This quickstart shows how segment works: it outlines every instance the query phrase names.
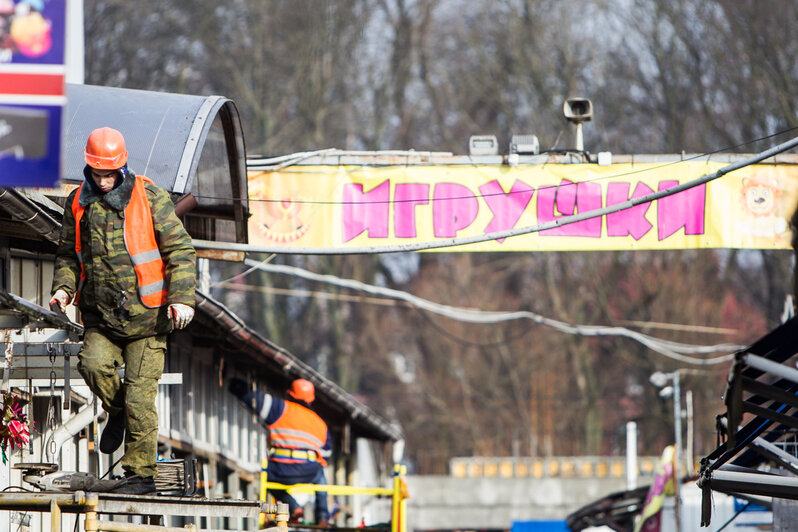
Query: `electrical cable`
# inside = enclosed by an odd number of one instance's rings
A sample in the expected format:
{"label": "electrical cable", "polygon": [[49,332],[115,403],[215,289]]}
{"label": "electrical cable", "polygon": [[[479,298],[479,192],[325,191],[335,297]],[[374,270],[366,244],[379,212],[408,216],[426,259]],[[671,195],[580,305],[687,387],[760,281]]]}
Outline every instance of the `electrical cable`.
{"label": "electrical cable", "polygon": [[520,333],[512,337],[492,342],[485,342],[485,343],[468,340],[452,333],[436,323],[432,318],[418,308],[414,308],[419,315],[433,328],[441,334],[453,341],[463,345],[483,348],[496,347],[503,345],[509,345],[519,340],[528,334],[533,329],[527,328]]}
{"label": "electrical cable", "polygon": [[118,464],[119,464],[123,456],[122,456],[113,463],[104,474],[100,477],[99,476],[99,480],[101,480],[106,477],[109,473],[111,473],[116,466]]}
{"label": "electrical cable", "polygon": [[790,149],[798,145],[798,136],[788,141],[740,161],[727,165],[716,171],[687,182],[659,191],[647,194],[610,206],[562,217],[536,225],[466,237],[443,239],[437,241],[379,246],[320,248],[316,247],[308,248],[278,246],[256,246],[244,244],[193,239],[194,248],[267,253],[282,253],[314,255],[328,255],[393,253],[446,248],[508,238],[542,231],[606,215],[676,194],[719,178],[733,171],[758,162]]}
{"label": "electrical cable", "polygon": [[[286,289],[281,289],[256,285],[238,284],[221,281],[210,285],[215,287],[219,286],[238,291],[258,291],[275,294],[299,297],[311,297],[350,302],[397,306],[396,300],[387,298],[368,298],[357,296],[348,296],[326,292],[315,292],[306,290]],[[424,314],[420,313],[425,319],[430,321],[431,325],[450,338],[465,345],[471,345],[481,347],[489,347],[511,343],[525,335],[529,329],[515,337],[506,340],[489,343],[474,342],[458,337],[442,328]],[[673,326],[667,328],[680,330],[685,329],[693,331],[705,329],[710,329],[702,332],[716,333],[715,328],[682,326]],[[681,351],[684,347],[677,343],[671,347],[675,351]],[[253,271],[257,268],[251,268],[235,277],[240,277]],[[408,303],[404,304],[410,308],[416,308]],[[734,330],[725,330],[726,335]],[[658,340],[666,344],[669,340]],[[638,325],[646,325],[646,322],[642,322]],[[668,325],[660,323],[659,326]],[[634,325],[638,322],[630,322]]]}
{"label": "electrical cable", "polygon": [[705,359],[687,356],[689,354],[708,354],[720,351],[737,351],[746,347],[732,344],[720,344],[708,346],[693,345],[659,339],[624,327],[569,324],[528,311],[488,311],[459,308],[432,302],[403,291],[371,285],[350,279],[344,279],[331,275],[317,274],[294,266],[267,264],[245,258],[244,263],[267,272],[287,275],[404,301],[418,308],[459,321],[481,324],[493,324],[505,321],[524,319],[553,328],[565,333],[591,337],[608,336],[617,336],[630,338],[667,357],[684,363],[703,366],[723,363],[733,359],[733,353]]}
{"label": "electrical cable", "polygon": [[[242,278],[256,270],[257,268],[253,266],[247,270],[231,277],[226,279],[210,283],[210,287],[214,287]],[[265,259],[260,263],[264,264],[270,262],[277,254],[271,254]]]}
{"label": "electrical cable", "polygon": [[751,505],[751,502],[749,501],[742,507],[727,521],[715,532],[720,532],[726,528],[730,524],[742,513]]}

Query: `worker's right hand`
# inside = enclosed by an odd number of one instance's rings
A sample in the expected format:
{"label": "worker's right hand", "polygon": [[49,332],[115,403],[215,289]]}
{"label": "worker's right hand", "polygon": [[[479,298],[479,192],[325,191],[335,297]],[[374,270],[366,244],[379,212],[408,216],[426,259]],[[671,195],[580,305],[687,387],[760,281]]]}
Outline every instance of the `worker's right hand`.
{"label": "worker's right hand", "polygon": [[193,308],[184,304],[177,303],[169,305],[169,314],[175,329],[179,330],[185,328],[190,323],[194,316],[195,312]]}
{"label": "worker's right hand", "polygon": [[66,313],[66,306],[70,303],[70,298],[66,291],[62,289],[58,289],[52,296],[51,300],[49,301],[50,309],[55,310],[56,305],[62,313]]}

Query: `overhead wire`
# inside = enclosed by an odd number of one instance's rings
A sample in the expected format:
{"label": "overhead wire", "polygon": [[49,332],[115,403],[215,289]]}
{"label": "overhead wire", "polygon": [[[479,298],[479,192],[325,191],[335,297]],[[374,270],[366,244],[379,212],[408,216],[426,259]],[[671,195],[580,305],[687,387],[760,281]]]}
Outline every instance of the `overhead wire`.
{"label": "overhead wire", "polygon": [[[386,306],[404,306],[417,309],[411,303],[398,301],[388,298],[372,298],[360,296],[356,296],[319,291],[301,290],[296,288],[286,289],[256,285],[233,283],[228,280],[221,280],[209,284],[213,287],[220,287],[242,291],[255,291],[295,297],[311,297],[321,299]],[[433,321],[423,312],[418,313],[444,335],[459,343],[481,347],[490,347],[512,343],[529,333],[529,329],[514,337],[494,342],[476,342],[462,338],[448,331]],[[657,327],[673,330],[687,330],[693,332],[698,332],[716,334],[729,334],[734,332],[733,330],[675,324],[640,322],[627,322],[634,326],[649,327],[653,325]],[[233,277],[240,278],[257,269],[253,267]]]}
{"label": "overhead wire", "polygon": [[[239,273],[228,278],[210,283],[210,287],[214,287],[226,284],[244,277],[255,271],[257,268],[254,266],[243,272]],[[271,261],[277,254],[271,254],[261,261],[261,263],[266,263]]]}
{"label": "overhead wire", "polygon": [[[306,297],[329,300],[397,307],[402,306],[416,310],[420,316],[443,335],[460,344],[481,347],[493,347],[513,343],[529,333],[531,329],[527,328],[520,333],[513,337],[493,342],[476,342],[458,336],[439,325],[425,313],[408,303],[386,298],[376,298],[332,293],[328,292],[297,289],[285,289],[255,285],[233,283],[224,281],[212,282],[211,287],[224,287],[232,290],[247,291],[254,291],[272,294],[297,297]],[[250,268],[246,273],[250,272],[256,268]]]}
{"label": "overhead wire", "polygon": [[[400,290],[372,285],[351,279],[346,279],[327,274],[319,274],[291,265],[267,264],[249,259],[244,259],[245,264],[270,273],[288,275],[308,280],[346,288],[406,302],[420,309],[458,321],[481,324],[492,324],[514,320],[527,320],[550,327],[565,333],[590,337],[609,336],[626,337],[636,341],[660,354],[683,363],[701,366],[720,364],[732,360],[734,353],[746,346],[731,344],[720,344],[704,346],[687,344],[656,338],[646,334],[623,327],[572,324],[546,317],[530,311],[488,311],[455,307],[430,301]],[[687,355],[694,354],[712,354],[720,351],[732,351],[732,353],[710,358],[700,358]]]}
{"label": "overhead wire", "polygon": [[532,329],[527,327],[519,333],[511,337],[496,341],[490,342],[478,342],[466,339],[449,331],[437,323],[426,313],[421,311],[421,309],[416,308],[417,313],[433,328],[442,335],[457,343],[464,345],[483,348],[497,347],[511,344],[521,339],[529,333]]}

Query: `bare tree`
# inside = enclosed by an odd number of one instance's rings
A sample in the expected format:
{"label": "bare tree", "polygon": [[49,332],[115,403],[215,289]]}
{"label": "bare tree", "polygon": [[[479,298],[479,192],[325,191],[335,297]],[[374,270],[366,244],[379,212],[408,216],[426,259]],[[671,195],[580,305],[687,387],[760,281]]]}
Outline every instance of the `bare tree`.
{"label": "bare tree", "polygon": [[[798,68],[797,8],[792,1],[632,0],[588,0],[576,3],[547,0],[233,0],[223,5],[209,0],[172,0],[155,5],[109,0],[86,0],[86,70],[88,83],[194,94],[221,94],[234,99],[242,115],[249,153],[267,155],[327,147],[464,151],[469,134],[495,133],[504,146],[512,133],[536,133],[544,149],[569,148],[560,106],[567,96],[592,98],[597,116],[585,132],[587,148],[624,153],[755,151],[774,141],[766,136],[796,127]],[[672,416],[647,379],[654,370],[672,371],[680,366],[624,339],[574,337],[524,322],[479,328],[399,306],[307,296],[324,288],[305,282],[253,272],[246,284],[258,286],[224,293],[247,321],[404,426],[411,455],[422,471],[444,472],[450,456],[477,453],[577,454],[620,451],[618,427],[631,418],[640,421],[643,452],[657,454],[672,432]],[[723,339],[745,344],[777,324],[790,286],[792,263],[788,252],[742,251],[509,254],[424,254],[409,280],[399,280],[375,257],[304,258],[287,255],[277,259],[317,271],[405,289],[441,303],[487,309],[527,309],[569,322],[599,324],[646,323],[640,327],[678,341],[708,343],[719,336],[689,330],[695,324],[738,331]],[[724,367],[685,381],[695,387],[700,439],[712,446],[712,413],[725,377]],[[657,330],[660,323],[685,325],[681,330]],[[233,268],[216,274],[221,278],[237,273]]]}

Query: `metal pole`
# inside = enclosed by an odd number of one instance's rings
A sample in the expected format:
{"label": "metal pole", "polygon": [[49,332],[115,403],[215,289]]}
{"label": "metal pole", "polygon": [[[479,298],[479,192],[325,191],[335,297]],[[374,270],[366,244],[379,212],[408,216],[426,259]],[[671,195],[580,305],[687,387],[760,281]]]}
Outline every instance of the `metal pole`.
{"label": "metal pole", "polygon": [[681,468],[682,446],[682,428],[680,380],[679,372],[675,371],[672,376],[674,392],[673,393],[674,420],[675,442],[676,447],[675,452],[677,467],[677,474]]}
{"label": "metal pole", "polygon": [[86,501],[87,505],[85,513],[84,528],[85,532],[97,532],[98,521],[97,510],[98,497],[95,493],[93,497]]}
{"label": "metal pole", "polygon": [[578,151],[584,151],[583,135],[582,128],[582,123],[576,123],[575,142],[575,149]]}
{"label": "metal pole", "polygon": [[50,528],[51,532],[61,532],[61,511],[56,500],[52,500],[50,504]]}
{"label": "metal pole", "polygon": [[394,464],[393,481],[393,486],[391,510],[391,532],[401,532],[398,527],[400,518],[401,486],[399,475],[400,475],[400,464]]}
{"label": "metal pole", "polygon": [[637,486],[638,475],[637,452],[637,424],[633,420],[626,423],[626,468],[627,490],[634,490]]}
{"label": "metal pole", "polygon": [[406,498],[407,494],[403,488],[404,480],[407,471],[406,466],[402,465],[399,472],[400,474],[400,499],[399,518],[400,522],[397,528],[399,532],[407,532]]}
{"label": "metal pole", "polygon": [[693,395],[691,390],[687,390],[685,400],[686,404],[685,406],[687,418],[686,456],[687,466],[687,472],[691,475],[694,471],[694,430],[693,407]]}
{"label": "metal pole", "polygon": [[676,532],[680,532],[680,481],[681,475],[680,471],[682,442],[681,421],[680,380],[679,375],[679,370],[672,372],[673,390],[674,418],[675,446],[674,459],[674,486],[675,492],[674,496],[675,500],[674,510],[675,516],[675,528]]}
{"label": "metal pole", "polygon": [[[267,498],[267,491],[266,484],[268,480],[268,460],[264,458],[261,462],[260,484],[259,491],[259,500],[266,502]],[[265,528],[267,517],[266,513],[261,513],[259,519],[259,528]]]}
{"label": "metal pole", "polygon": [[[0,464],[0,486],[11,486],[10,477],[10,462],[5,464]],[[0,532],[10,532],[10,518],[11,514],[10,511],[6,511],[0,510]]]}

